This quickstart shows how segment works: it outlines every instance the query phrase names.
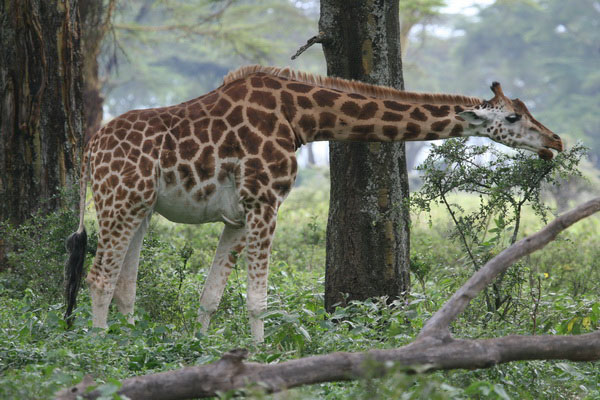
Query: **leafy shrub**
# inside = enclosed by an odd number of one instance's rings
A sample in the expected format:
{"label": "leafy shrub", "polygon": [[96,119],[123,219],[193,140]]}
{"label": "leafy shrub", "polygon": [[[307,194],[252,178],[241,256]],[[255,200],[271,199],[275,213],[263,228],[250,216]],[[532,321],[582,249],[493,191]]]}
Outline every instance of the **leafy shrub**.
{"label": "leafy shrub", "polygon": [[[442,145],[434,146],[427,158],[417,169],[422,172],[423,184],[419,192],[413,195],[411,201],[417,211],[430,211],[432,204],[437,203],[445,208],[454,226],[453,232],[450,238],[460,245],[465,252],[464,265],[477,270],[506,247],[516,242],[520,232],[523,210],[527,205],[541,220],[546,221],[550,208],[542,200],[542,188],[571,176],[580,176],[577,166],[585,151],[584,147],[577,145],[559,154],[550,162],[521,151],[511,154],[503,153],[491,146],[467,146],[466,138],[445,141]],[[500,275],[490,288],[486,288],[479,300],[485,302],[486,316],[473,316],[485,322],[494,316],[504,320],[510,313],[518,313],[517,307],[521,306],[519,292],[529,271],[527,264],[521,264],[519,268],[512,268],[505,274]],[[451,201],[450,195],[459,191],[474,194],[480,198],[476,210],[467,211],[463,205]],[[423,272],[427,269],[415,258],[413,262],[417,278],[423,284]]]}
{"label": "leafy shrub", "polygon": [[[64,233],[55,233],[56,241],[43,239],[38,246],[30,243],[18,253],[19,263],[46,262],[39,253],[56,255],[56,280],[38,272],[25,281],[14,271],[0,273],[0,280],[5,290],[0,290],[0,398],[51,398],[55,391],[79,381],[88,373],[104,386],[107,395],[118,386],[118,379],[212,362],[234,347],[251,348],[251,361],[274,363],[314,354],[398,347],[413,341],[423,324],[473,272],[473,265],[453,233],[455,226],[444,205],[431,204],[429,218],[413,218],[412,243],[415,284],[409,298],[389,304],[384,298],[352,303],[330,314],[323,309],[325,230],[328,193],[324,190],[301,187],[293,191],[280,213],[269,278],[269,307],[266,316],[266,343],[256,347],[251,341],[245,302],[246,273],[243,260],[233,270],[220,306],[207,335],[196,334],[195,323],[200,290],[215,250],[221,226],[215,223],[197,227],[169,224],[156,216],[144,242],[140,265],[134,326],[123,317],[111,311],[110,329],[105,333],[91,328],[89,292],[84,284],[72,331],[63,329],[61,296],[64,253],[63,242],[77,224],[75,216],[38,221],[37,230],[62,225]],[[600,304],[595,284],[600,276],[597,261],[600,257],[596,234],[600,229],[599,218],[590,218],[565,231],[559,239],[511,268],[504,280],[513,286],[510,311],[503,318],[486,318],[489,314],[485,298],[476,299],[451,328],[456,337],[478,338],[514,334],[573,334],[593,331],[600,326]],[[506,398],[600,398],[597,365],[590,363],[532,361],[513,363],[475,371],[439,371],[434,373],[409,375],[394,367],[384,379],[367,376],[360,381],[322,384],[290,390],[283,396],[287,398],[353,399]],[[459,204],[468,213],[480,207],[476,196],[455,193],[448,197],[448,203]],[[524,206],[520,232],[531,233],[542,224],[533,210]],[[501,234],[496,246],[506,246],[513,231],[488,232],[487,240]],[[244,391],[249,398],[273,398],[257,390]],[[477,253],[482,261],[497,251],[490,247]],[[490,220],[490,229],[504,225],[496,216]],[[32,263],[22,268],[36,270],[40,264]],[[230,398],[236,393],[223,393],[221,397]]]}
{"label": "leafy shrub", "polygon": [[[28,288],[35,294],[41,303],[50,304],[61,300],[63,289],[63,270],[66,259],[65,240],[78,226],[78,215],[74,210],[66,209],[61,209],[45,215],[40,212],[36,213],[27,222],[15,227],[6,222],[0,222],[0,234],[9,250],[7,254],[8,268],[0,277],[0,285],[6,292],[18,297],[23,296]],[[88,236],[88,253],[93,254],[98,240],[93,229]]]}

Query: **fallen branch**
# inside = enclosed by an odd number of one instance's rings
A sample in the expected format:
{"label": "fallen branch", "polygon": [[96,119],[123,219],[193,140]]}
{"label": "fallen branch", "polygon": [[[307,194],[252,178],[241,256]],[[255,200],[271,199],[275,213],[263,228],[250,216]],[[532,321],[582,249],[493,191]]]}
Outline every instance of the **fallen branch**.
{"label": "fallen branch", "polygon": [[[492,339],[474,340],[452,340],[434,343],[422,339],[401,348],[388,350],[375,350],[359,353],[335,353],[298,359],[275,364],[262,364],[242,361],[247,353],[244,349],[227,353],[217,362],[210,364],[126,379],[117,393],[134,400],[139,399],[171,400],[210,397],[219,393],[255,385],[268,392],[275,392],[303,385],[383,376],[391,368],[401,366],[408,372],[422,372],[443,369],[465,369],[488,368],[498,364],[517,360],[552,359],[564,359],[576,361],[594,361],[600,359],[600,332],[574,336],[510,336]],[[98,389],[84,395],[85,388],[95,383],[89,378],[77,386],[64,390],[57,395],[57,400],[75,400],[77,395],[87,399],[97,399],[100,395]]]}
{"label": "fallen branch", "polygon": [[[445,369],[465,369],[488,368],[498,364],[520,360],[539,360],[562,359],[577,361],[600,361],[600,331],[576,336],[509,336],[491,339],[469,340],[452,339],[448,331],[448,326],[466,307],[470,301],[500,273],[521,257],[541,248],[555,238],[560,232],[576,222],[600,210],[600,197],[581,205],[559,217],[540,231],[518,242],[502,252],[483,267],[428,321],[415,342],[397,349],[371,351],[359,353],[335,353],[298,359],[275,364],[263,364],[244,361],[248,354],[247,350],[239,349],[228,352],[219,360],[211,364],[125,379],[118,393],[133,399],[171,400],[210,397],[222,392],[249,387],[255,385],[270,393],[302,385],[383,376],[392,368],[402,368],[408,372],[421,372]],[[57,394],[57,400],[73,400],[80,396],[85,399],[96,399],[101,395],[97,389],[85,394],[85,389],[96,384],[87,376],[82,382]]]}

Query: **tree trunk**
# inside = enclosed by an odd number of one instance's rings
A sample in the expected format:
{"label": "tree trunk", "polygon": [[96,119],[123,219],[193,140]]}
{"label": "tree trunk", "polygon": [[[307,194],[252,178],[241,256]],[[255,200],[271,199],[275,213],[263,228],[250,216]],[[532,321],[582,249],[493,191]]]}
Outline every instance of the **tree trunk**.
{"label": "tree trunk", "polygon": [[104,99],[101,94],[101,83],[99,77],[99,71],[98,58],[101,48],[102,40],[108,28],[116,0],[109,0],[105,13],[104,0],[87,0],[80,4],[80,14],[82,25],[82,46],[83,88],[82,93],[84,105],[84,125],[85,127],[84,138],[85,143],[101,126],[103,111],[102,107]]}
{"label": "tree trunk", "polygon": [[[403,205],[408,196],[408,180],[406,171],[404,143],[330,143],[331,195],[327,234],[327,247],[325,293],[325,308],[330,311],[338,304],[345,304],[350,300],[362,300],[376,296],[388,296],[392,300],[409,290],[409,212]],[[327,64],[328,75],[346,78],[403,89],[403,84],[399,38],[399,14],[397,1],[383,0],[364,1],[322,0],[319,29],[325,36],[323,47]]]}
{"label": "tree trunk", "polygon": [[[82,118],[80,30],[78,0],[47,1],[43,0],[0,1],[0,221],[6,221],[12,224],[20,224],[39,208],[48,213],[61,205],[60,188],[73,184],[76,180],[81,150]],[[0,261],[3,246],[0,242]]]}

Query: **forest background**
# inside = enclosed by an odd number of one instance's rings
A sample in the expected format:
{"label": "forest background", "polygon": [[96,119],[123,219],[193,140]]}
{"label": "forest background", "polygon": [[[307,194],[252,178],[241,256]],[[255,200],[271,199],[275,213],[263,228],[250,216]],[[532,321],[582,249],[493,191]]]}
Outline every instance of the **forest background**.
{"label": "forest background", "polygon": [[[500,81],[508,94],[525,100],[536,117],[572,143],[579,139],[590,148],[590,160],[596,167],[600,166],[600,123],[596,112],[600,107],[600,27],[598,2],[591,0],[560,1],[556,0],[531,1],[503,0],[492,2],[458,2],[439,0],[410,0],[400,2],[402,34],[403,70],[407,90],[450,93],[487,97],[491,80]],[[224,3],[206,0],[189,2],[138,0],[118,3],[113,29],[104,41],[100,61],[105,120],[131,109],[173,104],[196,97],[217,87],[227,72],[240,66],[253,63],[282,66],[326,75],[324,60],[319,46],[314,46],[294,61],[289,58],[301,44],[317,33],[319,6],[318,1],[294,0],[237,1],[230,5],[218,19],[210,20],[194,29],[196,15],[213,15]],[[325,163],[326,151],[319,149],[318,156]]]}

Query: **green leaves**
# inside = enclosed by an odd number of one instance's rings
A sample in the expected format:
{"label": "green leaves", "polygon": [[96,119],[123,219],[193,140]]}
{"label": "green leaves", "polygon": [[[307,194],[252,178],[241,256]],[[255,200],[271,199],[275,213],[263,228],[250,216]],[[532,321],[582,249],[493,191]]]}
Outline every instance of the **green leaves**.
{"label": "green leaves", "polygon": [[[145,240],[140,269],[134,325],[111,309],[110,330],[91,329],[89,292],[83,287],[73,329],[66,332],[62,318],[62,305],[43,284],[45,264],[28,263],[53,249],[56,243],[43,241],[22,248],[18,256],[29,278],[25,281],[13,272],[0,272],[0,292],[0,398],[50,398],[58,390],[80,381],[87,374],[92,374],[107,399],[118,399],[119,382],[127,377],[213,362],[234,347],[250,348],[250,361],[275,363],[305,355],[395,347],[412,342],[424,323],[471,273],[472,264],[460,244],[447,238],[448,229],[455,226],[450,216],[431,200],[432,226],[413,219],[411,262],[415,284],[406,300],[374,299],[351,303],[330,314],[323,309],[324,241],[327,205],[326,185],[321,180],[317,190],[304,186],[292,192],[280,215],[269,282],[269,307],[265,316],[267,337],[265,343],[256,347],[251,341],[245,302],[245,267],[242,262],[232,274],[221,305],[206,336],[198,334],[195,322],[202,281],[213,255],[221,226],[217,224],[195,227],[168,224],[156,217]],[[513,267],[516,275],[506,275],[499,299],[511,296],[500,309],[512,304],[503,319],[490,317],[485,299],[480,298],[451,328],[455,337],[479,338],[531,332],[533,304],[529,291],[541,278],[537,334],[591,332],[600,326],[600,306],[596,282],[600,279],[600,249],[597,245],[598,220],[589,219],[563,233],[560,240]],[[595,364],[519,362],[476,371],[453,371],[408,375],[400,368],[391,367],[389,375],[381,380],[367,377],[360,382],[323,384],[288,391],[291,398],[401,398],[405,399],[518,398],[598,397],[598,376]],[[487,220],[486,236],[473,251],[481,263],[509,242],[514,226],[510,214],[498,212]],[[461,194],[447,198],[458,216],[478,208],[477,197]],[[33,227],[22,227],[24,233],[37,229],[58,230],[53,221],[64,221],[55,216],[33,221]],[[522,229],[533,230],[540,219],[531,210],[524,208]],[[466,154],[460,147],[455,147],[454,154]],[[477,223],[464,218],[464,225]],[[67,226],[65,236],[74,228]]]}

